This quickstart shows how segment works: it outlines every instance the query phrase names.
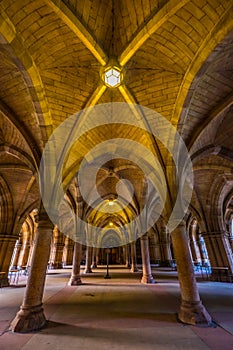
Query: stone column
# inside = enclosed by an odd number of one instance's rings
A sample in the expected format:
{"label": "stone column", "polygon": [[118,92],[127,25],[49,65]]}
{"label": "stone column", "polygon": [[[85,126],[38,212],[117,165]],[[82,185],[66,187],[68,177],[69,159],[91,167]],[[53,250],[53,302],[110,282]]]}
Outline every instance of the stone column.
{"label": "stone column", "polygon": [[99,262],[100,248],[96,247],[96,267],[98,267],[99,263]]}
{"label": "stone column", "polygon": [[74,241],[67,236],[65,239],[65,245],[63,251],[63,261],[65,266],[70,265],[72,265],[73,258],[74,246]]}
{"label": "stone column", "polygon": [[96,249],[97,248],[93,247],[92,252],[92,261],[91,268],[97,268],[96,259]]}
{"label": "stone column", "polygon": [[138,272],[138,270],[136,258],[136,242],[132,242],[130,243],[131,253],[131,267],[130,272]]}
{"label": "stone column", "polygon": [[197,287],[196,281],[194,273],[192,261],[188,244],[187,236],[185,230],[185,226],[183,222],[181,222],[171,235],[176,262],[181,293],[181,305],[180,310],[178,315],[180,320],[185,323],[194,325],[199,324],[207,324],[207,325],[211,323],[211,318],[205,308],[202,304]]}
{"label": "stone column", "polygon": [[207,262],[208,258],[206,254],[205,247],[205,243],[203,239],[203,242],[200,238],[197,242],[197,245],[199,249],[201,261],[202,266],[203,265]]}
{"label": "stone column", "polygon": [[148,283],[155,283],[155,281],[152,275],[151,270],[150,260],[149,251],[148,236],[149,235],[145,234],[140,239],[141,248],[142,262],[143,275],[141,281],[141,283],[147,284]]}
{"label": "stone column", "polygon": [[29,257],[28,255],[27,267],[31,267],[32,259],[35,246],[35,240],[33,240],[30,242]]}
{"label": "stone column", "polygon": [[23,267],[27,266],[28,259],[29,255],[30,248],[30,244],[27,240],[27,242],[23,243],[23,245],[20,253],[18,265],[21,266],[25,266]]}
{"label": "stone column", "polygon": [[0,234],[0,270],[1,272],[5,272],[5,276],[2,281],[2,286],[4,287],[9,285],[8,276],[8,274],[15,246],[15,244],[18,238],[18,236]]}
{"label": "stone column", "polygon": [[78,285],[82,284],[80,273],[80,265],[82,253],[82,246],[80,243],[76,242],[74,245],[73,262],[72,274],[70,280],[68,284],[71,285]]}
{"label": "stone column", "polygon": [[130,260],[129,251],[129,246],[128,244],[124,246],[123,247],[123,252],[125,260],[125,264],[126,268],[131,268]]}
{"label": "stone column", "polygon": [[22,247],[22,244],[21,237],[16,243],[14,250],[14,258],[12,264],[12,268],[17,269],[17,268],[19,265],[18,261],[19,261],[20,252]]}
{"label": "stone column", "polygon": [[171,248],[171,244],[170,239],[168,234],[167,229],[165,225],[161,225],[160,233],[161,241],[161,245],[163,260],[162,265],[169,266],[172,259]]}
{"label": "stone column", "polygon": [[62,260],[63,256],[64,242],[65,238],[63,234],[63,233],[60,232],[57,227],[55,227],[53,233],[53,237],[51,249],[50,260],[51,265],[50,268],[57,269],[63,268],[63,262]]}
{"label": "stone column", "polygon": [[204,239],[210,262],[211,267],[228,267],[229,270],[232,275],[233,271],[233,258],[229,240],[228,235],[222,232],[205,232],[207,233],[202,233],[202,235]]}
{"label": "stone column", "polygon": [[87,245],[86,250],[86,263],[84,273],[92,273],[91,265],[92,259],[92,247],[88,247]]}
{"label": "stone column", "polygon": [[202,261],[200,257],[200,252],[197,242],[192,239],[194,238],[191,238],[189,242],[190,244],[190,248],[192,256],[193,263],[194,262],[202,263]]}
{"label": "stone column", "polygon": [[233,252],[233,236],[229,236],[229,240],[232,252]]}
{"label": "stone column", "polygon": [[161,247],[159,243],[159,238],[157,233],[155,234],[154,235],[154,241],[155,247],[154,245],[155,253],[155,258],[156,262],[160,264],[161,262]]}
{"label": "stone column", "polygon": [[156,258],[156,244],[155,235],[153,231],[152,231],[149,236],[148,239],[149,237],[149,247],[150,259],[151,263],[155,263],[157,259]]}
{"label": "stone column", "polygon": [[31,264],[31,268],[28,279],[23,301],[19,311],[10,326],[10,329],[15,332],[22,332],[20,333],[28,332],[42,328],[46,323],[46,321],[43,310],[42,303],[47,266],[49,258],[51,238],[53,230],[53,225],[49,219],[47,214],[43,208],[38,216],[39,220],[38,223],[36,241]]}

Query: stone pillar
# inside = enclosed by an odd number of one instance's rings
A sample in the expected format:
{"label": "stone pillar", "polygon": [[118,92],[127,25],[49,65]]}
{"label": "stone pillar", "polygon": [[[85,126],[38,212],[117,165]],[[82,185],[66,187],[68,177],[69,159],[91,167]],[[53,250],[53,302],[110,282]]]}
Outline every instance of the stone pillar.
{"label": "stone pillar", "polygon": [[129,248],[129,244],[128,244],[124,246],[123,247],[123,252],[125,260],[125,264],[126,268],[131,268],[130,259]]}
{"label": "stone pillar", "polygon": [[157,233],[155,234],[154,235],[154,250],[155,258],[155,262],[160,264],[161,262],[161,247],[159,243],[159,238]]}
{"label": "stone pillar", "polygon": [[65,238],[63,234],[63,233],[60,232],[57,227],[55,227],[53,232],[53,236],[51,248],[50,259],[50,264],[51,264],[50,268],[57,269],[63,268],[63,260],[62,262],[63,256],[64,242]]}
{"label": "stone pillar", "polygon": [[171,246],[170,238],[169,237],[166,226],[165,225],[161,225],[160,233],[161,241],[161,247],[163,260],[162,265],[169,266],[172,259]]}
{"label": "stone pillar", "polygon": [[229,236],[229,240],[232,252],[233,252],[233,236]]}
{"label": "stone pillar", "polygon": [[32,259],[31,266],[23,301],[19,311],[10,326],[10,329],[15,332],[22,332],[20,333],[28,332],[42,328],[46,323],[46,321],[43,310],[42,303],[47,266],[49,258],[51,238],[53,230],[53,225],[49,219],[47,213],[42,209],[38,216],[39,220],[38,223],[36,241]]}
{"label": "stone pillar", "polygon": [[4,287],[9,285],[8,276],[8,274],[15,246],[15,244],[18,238],[18,236],[0,234],[0,270],[1,272],[5,272],[5,276],[2,281],[2,286]]}
{"label": "stone pillar", "polygon": [[29,255],[28,256],[27,267],[30,267],[31,266],[33,254],[35,246],[35,240],[32,240],[30,243]]}
{"label": "stone pillar", "polygon": [[91,265],[92,259],[92,247],[88,247],[87,245],[86,250],[86,263],[84,273],[92,273]]}
{"label": "stone pillar", "polygon": [[142,275],[141,283],[147,284],[148,283],[155,283],[155,281],[152,275],[151,270],[150,260],[149,251],[148,235],[146,234],[140,238],[141,249],[142,261],[143,277]]}
{"label": "stone pillar", "polygon": [[149,237],[149,247],[150,259],[151,263],[155,263],[157,259],[156,258],[156,244],[155,235],[153,231],[152,231],[149,236],[148,239]]}
{"label": "stone pillar", "polygon": [[96,249],[97,248],[93,247],[92,252],[92,261],[91,268],[97,268],[96,259]]}
{"label": "stone pillar", "polygon": [[206,253],[205,246],[205,244],[204,240],[200,239],[197,241],[197,245],[199,249],[201,261],[201,263],[203,266],[206,262],[207,264],[208,258],[208,257]]}
{"label": "stone pillar", "polygon": [[74,246],[74,241],[67,236],[65,239],[65,245],[63,251],[63,261],[65,266],[70,265],[72,265],[73,258]]}
{"label": "stone pillar", "polygon": [[30,244],[29,242],[25,242],[22,247],[20,254],[19,261],[19,266],[25,266],[23,267],[27,266],[29,254],[30,248]]}
{"label": "stone pillar", "polygon": [[131,253],[131,267],[130,272],[138,272],[138,270],[136,258],[136,242],[132,242],[130,243]]}
{"label": "stone pillar", "polygon": [[197,242],[192,239],[194,238],[191,238],[189,242],[190,246],[191,253],[193,262],[203,263],[202,262],[202,260],[200,256],[200,252]]}
{"label": "stone pillar", "polygon": [[73,262],[72,274],[70,280],[68,284],[71,285],[78,285],[82,284],[81,278],[80,275],[80,265],[82,253],[82,246],[80,243],[76,242],[74,245]]}
{"label": "stone pillar", "polygon": [[209,325],[211,322],[211,318],[205,308],[202,304],[197,287],[196,281],[194,273],[192,261],[188,244],[187,236],[185,230],[185,226],[183,222],[178,225],[178,226],[172,233],[171,235],[176,262],[181,293],[181,305],[180,310],[178,315],[180,320],[185,323],[194,325],[199,324],[205,324]]}
{"label": "stone pillar", "polygon": [[17,269],[17,268],[19,265],[18,263],[21,249],[22,247],[22,242],[20,238],[16,243],[14,250],[13,260],[12,264],[12,268]]}
{"label": "stone pillar", "polygon": [[210,262],[211,267],[228,267],[229,270],[232,275],[233,271],[233,258],[229,240],[228,235],[222,232],[205,232],[207,233],[202,233],[202,235],[204,239]]}
{"label": "stone pillar", "polygon": [[96,267],[98,267],[99,263],[99,262],[100,248],[96,247]]}

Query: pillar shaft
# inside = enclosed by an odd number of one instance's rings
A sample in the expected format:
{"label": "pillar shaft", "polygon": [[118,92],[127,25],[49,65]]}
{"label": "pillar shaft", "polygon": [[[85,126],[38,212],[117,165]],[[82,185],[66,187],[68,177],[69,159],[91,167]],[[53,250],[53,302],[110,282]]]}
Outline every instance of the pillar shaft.
{"label": "pillar shaft", "polygon": [[199,249],[201,261],[202,265],[203,265],[207,262],[208,258],[206,254],[205,248],[205,244],[204,241],[198,240],[197,243]]}
{"label": "pillar shaft", "polygon": [[69,285],[78,285],[82,284],[80,273],[80,265],[82,253],[82,246],[80,243],[76,242],[74,245],[73,263],[72,274],[69,283]]}
{"label": "pillar shaft", "polygon": [[231,248],[231,249],[233,253],[233,236],[229,236],[229,241]]}
{"label": "pillar shaft", "polygon": [[67,236],[65,240],[65,246],[63,250],[63,259],[64,265],[72,265],[73,257],[74,248],[74,244],[73,240],[72,240]]}
{"label": "pillar shaft", "polygon": [[132,242],[130,243],[131,255],[131,268],[130,272],[138,272],[138,270],[136,258],[136,242]]}
{"label": "pillar shaft", "polygon": [[93,247],[92,252],[92,259],[91,268],[97,268],[96,259],[96,249],[97,248]]}
{"label": "pillar shaft", "polygon": [[30,248],[30,244],[27,242],[26,242],[22,245],[18,261],[18,266],[26,266],[28,261],[29,252]]}
{"label": "pillar shaft", "polygon": [[129,268],[131,267],[130,262],[129,250],[129,246],[128,244],[124,246],[123,247],[123,252],[125,264],[126,267]]}
{"label": "pillar shaft", "polygon": [[96,268],[99,264],[99,258],[100,252],[100,248],[96,247]]}
{"label": "pillar shaft", "polygon": [[64,242],[65,238],[63,234],[59,231],[57,227],[55,227],[53,233],[53,237],[51,246],[50,259],[50,268],[57,269],[58,269],[63,267],[63,263],[62,258],[63,260],[63,251],[65,243]]}
{"label": "pillar shaft", "polygon": [[197,287],[196,281],[194,273],[192,261],[184,224],[180,223],[177,228],[173,231],[172,236],[173,247],[176,260],[179,282],[180,283],[181,297],[182,300],[179,314],[179,318],[182,322],[190,324],[210,324],[211,320],[210,316],[202,304]]}
{"label": "pillar shaft", "polygon": [[202,262],[200,258],[200,253],[199,248],[197,242],[192,239],[190,241],[190,248],[192,256],[192,260],[195,262]]}
{"label": "pillar shaft", "polygon": [[48,261],[49,260],[51,236],[52,236],[53,226],[44,210],[39,213],[39,220],[37,230],[37,235],[32,259],[31,264],[31,268],[28,279],[23,301],[20,310],[11,324],[10,329],[15,332],[27,332],[39,329],[45,325],[46,321],[43,310],[42,303],[45,279]]}
{"label": "pillar shaft", "polygon": [[162,256],[163,258],[162,265],[166,266],[170,266],[170,263],[172,259],[171,249],[170,238],[166,227],[164,223],[161,225],[160,232],[161,246]]}
{"label": "pillar shaft", "polygon": [[8,286],[9,284],[8,278],[8,274],[13,254],[16,241],[18,238],[17,236],[5,235],[1,234],[0,237],[0,270],[1,272],[5,272],[5,276],[2,281],[2,286]]}
{"label": "pillar shaft", "polygon": [[151,270],[150,260],[149,249],[148,235],[146,234],[140,238],[141,250],[142,260],[142,264],[143,274],[142,276],[141,283],[155,283],[155,281],[152,275]]}
{"label": "pillar shaft", "polygon": [[12,266],[15,270],[19,265],[19,259],[20,253],[22,246],[22,242],[18,241],[15,246],[14,253],[14,258],[12,264]]}
{"label": "pillar shaft", "polygon": [[92,247],[88,247],[87,245],[86,250],[86,263],[84,273],[91,273],[92,271],[91,267],[92,257]]}

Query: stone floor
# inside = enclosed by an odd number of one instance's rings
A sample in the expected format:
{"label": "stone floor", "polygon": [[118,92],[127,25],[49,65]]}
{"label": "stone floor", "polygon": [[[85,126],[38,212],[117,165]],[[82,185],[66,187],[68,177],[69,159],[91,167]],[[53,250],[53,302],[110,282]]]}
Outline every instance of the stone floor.
{"label": "stone floor", "polygon": [[39,331],[28,334],[17,334],[8,330],[10,322],[19,308],[25,288],[26,276],[20,276],[18,284],[5,288],[0,289],[0,350],[7,350],[51,350],[71,350],[76,349],[91,350],[115,350],[179,349],[198,349],[228,350],[233,349],[233,284],[229,283],[212,282],[199,279],[198,285],[203,302],[212,316],[214,321],[213,327],[197,327],[184,325],[177,321],[176,315],[180,302],[179,287],[176,272],[165,268],[155,268],[153,274],[157,281],[155,285],[140,285],[140,273],[133,274],[123,267],[110,267],[111,279],[104,279],[106,271],[103,267],[94,270],[92,274],[83,275],[83,285],[75,287],[66,286],[72,269],[67,268],[62,270],[50,270],[47,275],[44,302],[45,313],[48,320],[47,327]]}

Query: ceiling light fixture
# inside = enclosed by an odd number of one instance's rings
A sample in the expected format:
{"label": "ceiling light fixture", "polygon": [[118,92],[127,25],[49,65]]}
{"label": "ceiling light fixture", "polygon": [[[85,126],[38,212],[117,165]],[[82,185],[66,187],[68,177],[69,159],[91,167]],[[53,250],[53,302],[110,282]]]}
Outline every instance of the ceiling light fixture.
{"label": "ceiling light fixture", "polygon": [[117,87],[122,83],[123,77],[123,69],[118,63],[116,59],[112,58],[111,58],[106,66],[101,68],[100,73],[101,76],[103,81],[107,87],[113,88]]}
{"label": "ceiling light fixture", "polygon": [[120,71],[115,68],[110,68],[106,70],[104,74],[104,80],[106,85],[110,87],[115,87],[120,85],[121,81],[121,75]]}

